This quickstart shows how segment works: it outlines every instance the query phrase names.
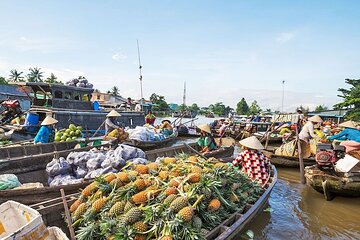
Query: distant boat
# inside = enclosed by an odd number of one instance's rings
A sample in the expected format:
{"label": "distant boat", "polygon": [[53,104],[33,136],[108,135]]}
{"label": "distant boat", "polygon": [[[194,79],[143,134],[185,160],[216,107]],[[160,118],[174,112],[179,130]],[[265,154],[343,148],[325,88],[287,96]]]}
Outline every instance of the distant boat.
{"label": "distant boat", "polygon": [[213,112],[206,114],[205,117],[210,118],[215,118],[215,116]]}

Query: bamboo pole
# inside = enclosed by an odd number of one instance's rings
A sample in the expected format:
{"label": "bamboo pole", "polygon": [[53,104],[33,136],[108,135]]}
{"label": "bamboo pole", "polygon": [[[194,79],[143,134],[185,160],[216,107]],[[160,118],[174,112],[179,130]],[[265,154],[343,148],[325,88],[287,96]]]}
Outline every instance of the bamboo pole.
{"label": "bamboo pole", "polygon": [[301,142],[299,138],[298,123],[296,123],[296,137],[298,148],[298,154],[300,169],[300,180],[302,184],[305,184],[306,182],[304,174],[304,164],[302,154]]}
{"label": "bamboo pole", "polygon": [[66,219],[68,226],[70,234],[70,236],[71,240],[76,240],[74,229],[72,225],[71,217],[70,213],[66,199],[66,198],[65,194],[64,189],[60,189],[60,191],[64,207],[64,208]]}

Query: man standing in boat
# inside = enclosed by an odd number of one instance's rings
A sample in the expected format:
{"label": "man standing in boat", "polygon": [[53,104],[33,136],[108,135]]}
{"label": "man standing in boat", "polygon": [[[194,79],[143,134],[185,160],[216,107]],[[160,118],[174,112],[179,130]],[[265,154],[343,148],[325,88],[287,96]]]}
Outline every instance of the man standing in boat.
{"label": "man standing in boat", "polygon": [[49,116],[47,116],[42,122],[41,124],[42,126],[37,134],[34,139],[34,143],[36,144],[41,143],[48,143],[51,135],[53,131],[53,127],[58,121],[55,119]]}

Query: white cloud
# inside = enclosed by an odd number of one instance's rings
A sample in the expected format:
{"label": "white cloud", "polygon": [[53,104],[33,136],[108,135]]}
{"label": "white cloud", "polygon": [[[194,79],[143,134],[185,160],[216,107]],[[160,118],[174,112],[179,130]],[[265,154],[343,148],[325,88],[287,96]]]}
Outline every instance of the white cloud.
{"label": "white cloud", "polygon": [[295,33],[291,32],[284,32],[280,34],[279,34],[277,38],[276,39],[277,42],[283,44],[284,44],[291,40],[295,37]]}
{"label": "white cloud", "polygon": [[122,61],[128,58],[127,57],[125,54],[124,54],[120,52],[115,53],[113,56],[112,54],[112,59],[116,61]]}

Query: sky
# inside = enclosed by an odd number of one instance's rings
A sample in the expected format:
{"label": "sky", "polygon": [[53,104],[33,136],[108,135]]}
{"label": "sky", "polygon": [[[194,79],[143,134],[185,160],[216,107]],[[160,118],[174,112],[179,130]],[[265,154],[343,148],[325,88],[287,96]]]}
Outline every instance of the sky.
{"label": "sky", "polygon": [[175,1],[165,0],[139,1],[51,0],[16,0],[10,1],[2,0],[0,4],[0,76],[8,77],[12,68],[28,73],[29,67],[40,67],[47,77],[53,72],[63,82],[83,74],[98,89],[105,92],[115,85],[119,87],[121,95],[125,97],[140,98],[140,88],[137,47],[139,39],[142,69],[144,98],[148,98],[153,93],[165,96],[167,102],[182,103],[184,81],[187,85],[186,103],[207,106],[212,103],[221,102],[234,108],[243,96],[249,104],[256,99],[262,109],[282,110],[282,87],[284,87],[284,111],[293,111],[300,105],[313,109],[318,105],[331,106],[339,101],[337,88],[346,87],[345,78],[360,78],[360,1],[323,0],[285,1],[254,0],[250,1],[230,0],[217,1],[209,0]]}

